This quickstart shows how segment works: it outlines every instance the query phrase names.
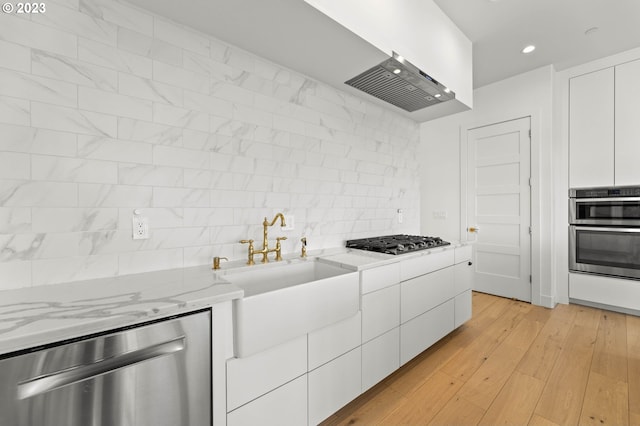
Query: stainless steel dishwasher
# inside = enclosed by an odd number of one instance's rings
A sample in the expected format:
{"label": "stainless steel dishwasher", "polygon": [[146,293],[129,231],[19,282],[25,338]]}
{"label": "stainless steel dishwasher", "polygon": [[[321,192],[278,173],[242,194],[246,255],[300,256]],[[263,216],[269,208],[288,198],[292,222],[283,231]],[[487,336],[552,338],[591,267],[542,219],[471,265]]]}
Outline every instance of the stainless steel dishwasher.
{"label": "stainless steel dishwasher", "polygon": [[197,313],[63,342],[7,356],[0,359],[0,425],[5,426],[211,426],[211,319],[210,310]]}

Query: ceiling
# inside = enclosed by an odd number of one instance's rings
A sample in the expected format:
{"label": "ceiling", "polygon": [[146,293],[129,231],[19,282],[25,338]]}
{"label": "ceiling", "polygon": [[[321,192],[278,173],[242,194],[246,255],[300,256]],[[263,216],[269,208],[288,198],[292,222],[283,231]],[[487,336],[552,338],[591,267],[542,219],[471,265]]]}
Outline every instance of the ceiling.
{"label": "ceiling", "polygon": [[[433,0],[451,18],[473,43],[474,88],[552,63],[559,70],[640,46],[640,0]],[[342,83],[385,59],[386,55],[325,16],[301,0],[129,0],[134,4],[244,49],[279,64],[350,92],[350,88]],[[418,122],[455,112],[454,100],[407,115]],[[534,44],[538,47],[532,54],[524,55],[519,51],[527,44]],[[357,91],[355,94],[382,105],[383,102]],[[598,27],[597,31],[585,35],[586,29]],[[400,109],[384,104],[403,113]]]}

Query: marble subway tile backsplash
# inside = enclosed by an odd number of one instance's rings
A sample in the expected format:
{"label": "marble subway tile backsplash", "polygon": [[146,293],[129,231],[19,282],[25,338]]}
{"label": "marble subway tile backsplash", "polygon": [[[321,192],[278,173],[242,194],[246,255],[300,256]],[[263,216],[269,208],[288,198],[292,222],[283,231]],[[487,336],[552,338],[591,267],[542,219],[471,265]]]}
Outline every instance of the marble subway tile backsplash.
{"label": "marble subway tile backsplash", "polygon": [[[346,239],[382,234],[419,232],[418,125],[408,119],[230,45],[119,0],[55,0],[47,4],[46,14],[27,16],[0,14],[0,290],[211,263],[213,255],[244,260],[247,247],[238,243],[241,238],[261,239],[263,217],[280,212],[295,215],[295,231],[281,231],[275,226],[269,235],[288,237],[282,244],[284,253],[299,253],[301,236],[307,236],[309,250],[341,246]],[[150,239],[132,240],[132,215],[135,208],[150,220]],[[405,221],[399,225],[396,212],[401,207]]]}

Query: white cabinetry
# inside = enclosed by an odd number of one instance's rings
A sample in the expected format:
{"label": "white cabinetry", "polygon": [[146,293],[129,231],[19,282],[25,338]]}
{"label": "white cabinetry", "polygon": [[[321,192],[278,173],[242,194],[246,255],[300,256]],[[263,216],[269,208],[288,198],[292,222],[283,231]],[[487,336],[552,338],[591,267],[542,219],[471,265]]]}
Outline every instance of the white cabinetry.
{"label": "white cabinetry", "polygon": [[640,156],[640,60],[636,60],[615,67],[615,185],[640,185],[640,168],[637,163]]}
{"label": "white cabinetry", "polygon": [[455,248],[454,284],[455,290],[455,329],[471,318],[472,314],[472,294],[473,282],[472,253],[471,246]]}
{"label": "white cabinetry", "polygon": [[610,186],[614,184],[614,68],[608,68],[572,78],[569,82],[569,177],[570,187]]}
{"label": "white cabinetry", "polygon": [[569,82],[569,179],[570,187],[579,187],[637,185],[640,183],[640,170],[637,166],[637,159],[640,155],[640,127],[638,123],[640,116],[640,59],[571,78]]}

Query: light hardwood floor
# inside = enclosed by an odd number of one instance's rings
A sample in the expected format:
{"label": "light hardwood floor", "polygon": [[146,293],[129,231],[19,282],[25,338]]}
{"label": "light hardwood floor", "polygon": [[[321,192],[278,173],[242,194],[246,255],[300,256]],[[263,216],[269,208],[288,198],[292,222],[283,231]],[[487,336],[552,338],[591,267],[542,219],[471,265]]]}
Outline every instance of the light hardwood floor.
{"label": "light hardwood floor", "polygon": [[640,317],[575,305],[559,305],[552,310],[520,302],[474,292],[472,319],[325,421],[323,425],[550,425],[640,425]]}

